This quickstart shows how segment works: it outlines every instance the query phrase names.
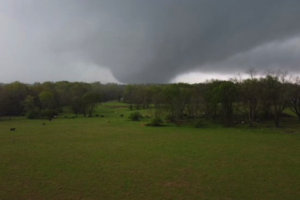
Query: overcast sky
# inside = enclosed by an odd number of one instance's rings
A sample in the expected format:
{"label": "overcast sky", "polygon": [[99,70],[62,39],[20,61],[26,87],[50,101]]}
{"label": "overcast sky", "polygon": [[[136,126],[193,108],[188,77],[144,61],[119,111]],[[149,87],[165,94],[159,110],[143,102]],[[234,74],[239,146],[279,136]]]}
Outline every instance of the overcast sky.
{"label": "overcast sky", "polygon": [[295,0],[0,0],[0,81],[5,83],[18,80],[27,83],[62,80],[91,82],[95,81],[106,82],[135,83],[161,83],[182,81],[187,82],[198,82],[210,78],[226,78],[253,68],[259,71],[283,69],[293,74],[300,72],[300,0]]}

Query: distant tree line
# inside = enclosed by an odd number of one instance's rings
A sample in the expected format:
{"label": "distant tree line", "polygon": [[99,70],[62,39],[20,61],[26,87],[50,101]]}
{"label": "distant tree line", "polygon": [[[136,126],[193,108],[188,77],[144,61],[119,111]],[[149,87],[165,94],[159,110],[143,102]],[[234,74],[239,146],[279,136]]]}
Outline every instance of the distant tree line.
{"label": "distant tree line", "polygon": [[264,120],[274,120],[275,125],[279,127],[281,122],[281,118],[285,115],[284,111],[288,109],[296,114],[300,121],[300,81],[299,77],[288,77],[287,73],[279,72],[269,72],[264,75],[256,76],[255,71],[250,71],[250,76],[246,79],[235,78],[228,81],[218,80],[211,80],[204,83],[194,84],[176,83],[178,84],[132,84],[128,85],[92,83],[72,82],[63,81],[59,82],[50,82],[27,84],[16,82],[8,84],[0,84],[0,116],[18,116],[25,115],[29,118],[41,118],[50,117],[63,111],[63,108],[69,107],[75,114],[82,114],[86,116],[92,116],[94,109],[98,103],[113,100],[121,100],[129,104],[131,110],[154,108],[152,117],[154,122],[161,122],[163,118],[180,126],[185,120],[193,120],[195,121],[205,119],[222,123],[226,126],[233,126],[237,123],[248,123],[250,127],[256,122],[260,122]]}
{"label": "distant tree line", "polygon": [[113,100],[120,100],[123,95],[124,87],[126,86],[117,84],[102,84],[98,82],[90,83],[60,81],[62,82],[46,82],[42,83],[26,84],[19,82],[15,82],[8,84],[0,84],[0,116],[21,116],[25,115],[29,118],[48,118],[58,114],[66,107],[70,108],[75,114],[82,114],[86,116],[91,116],[95,107],[98,103]]}
{"label": "distant tree line", "polygon": [[155,107],[154,117],[157,122],[164,116],[167,116],[167,119],[175,123],[179,126],[186,119],[192,120],[203,119],[207,119],[222,123],[226,126],[233,126],[237,123],[247,123],[252,127],[254,122],[260,122],[263,120],[274,120],[275,125],[279,128],[282,116],[284,116],[284,110],[289,109],[297,115],[300,121],[300,79],[297,77],[288,77],[286,73],[280,71],[274,72],[269,72],[256,78],[255,71],[249,71],[250,78],[246,79],[242,79],[234,78],[229,81],[213,80],[198,84],[186,84],[182,83],[162,85],[127,85],[124,92],[124,101],[131,104],[130,109],[148,108],[151,104]]}

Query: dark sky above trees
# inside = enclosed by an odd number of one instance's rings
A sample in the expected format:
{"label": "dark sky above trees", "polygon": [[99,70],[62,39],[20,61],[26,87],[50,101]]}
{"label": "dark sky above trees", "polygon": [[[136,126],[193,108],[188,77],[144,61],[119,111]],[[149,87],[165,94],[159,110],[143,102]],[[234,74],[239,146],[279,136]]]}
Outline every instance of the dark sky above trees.
{"label": "dark sky above trees", "polygon": [[53,80],[88,81],[117,81],[125,83],[164,83],[172,80],[180,74],[198,72],[207,74],[211,73],[232,74],[246,71],[250,68],[255,68],[259,71],[283,69],[293,73],[300,73],[300,0],[294,0],[42,0],[0,0],[0,82],[9,82],[17,80],[28,82]]}

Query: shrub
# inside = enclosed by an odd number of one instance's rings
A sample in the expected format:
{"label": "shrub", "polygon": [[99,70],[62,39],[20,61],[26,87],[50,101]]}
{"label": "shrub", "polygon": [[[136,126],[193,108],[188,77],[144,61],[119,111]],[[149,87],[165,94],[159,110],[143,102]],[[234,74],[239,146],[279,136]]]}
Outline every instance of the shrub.
{"label": "shrub", "polygon": [[40,112],[38,111],[30,111],[26,114],[26,118],[29,119],[36,119],[40,117]]}
{"label": "shrub", "polygon": [[159,117],[155,117],[155,119],[154,117],[148,125],[151,126],[162,126],[163,122],[161,118]]}
{"label": "shrub", "polygon": [[167,114],[165,117],[166,120],[169,121],[174,122],[175,121],[174,117],[170,114]]}
{"label": "shrub", "polygon": [[142,115],[138,112],[134,112],[129,115],[129,119],[133,121],[139,121],[142,117]]}
{"label": "shrub", "polygon": [[48,110],[43,110],[41,113],[41,117],[44,118],[51,118],[55,115],[57,115],[57,112],[56,111],[51,109],[46,109]]}
{"label": "shrub", "polygon": [[199,118],[196,122],[195,120],[194,127],[196,128],[200,128],[204,126],[203,123],[204,122],[200,119]]}

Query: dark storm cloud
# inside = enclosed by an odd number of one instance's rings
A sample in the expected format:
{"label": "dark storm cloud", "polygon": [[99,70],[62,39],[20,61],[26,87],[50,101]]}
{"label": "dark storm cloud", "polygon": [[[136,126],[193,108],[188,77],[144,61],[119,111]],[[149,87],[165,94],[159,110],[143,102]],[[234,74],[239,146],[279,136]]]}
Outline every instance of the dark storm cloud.
{"label": "dark storm cloud", "polygon": [[[13,65],[18,66],[26,65],[50,68],[60,65],[68,66],[77,63],[109,68],[117,79],[121,82],[131,83],[152,82],[166,82],[180,74],[199,70],[234,72],[238,70],[244,71],[252,64],[247,62],[247,58],[257,55],[250,53],[259,47],[265,51],[258,55],[272,54],[273,50],[267,47],[276,41],[280,45],[286,45],[285,41],[289,40],[299,42],[299,40],[291,40],[300,34],[300,11],[300,0],[294,0],[97,0],[50,0],[46,1],[34,0],[0,0],[2,17],[6,17],[1,22],[1,28],[6,30],[1,44],[6,44],[8,49],[1,48],[1,51],[12,52],[17,59]],[[278,66],[282,63],[286,64],[286,69],[295,69],[295,60],[289,60],[285,53],[293,51],[294,45],[290,44],[291,48],[286,46],[287,51],[276,52],[276,58],[283,57],[284,61],[278,59],[274,65],[274,60],[260,57],[262,68]],[[11,53],[1,61],[11,64]],[[296,49],[299,55],[298,45]],[[245,55],[237,58],[241,54]]]}
{"label": "dark storm cloud", "polygon": [[299,75],[300,65],[300,37],[292,38],[286,41],[276,42],[272,42],[258,47],[246,52],[239,53],[227,59],[220,62],[216,62],[208,64],[206,64],[201,67],[201,71],[207,73],[213,69],[220,73],[228,74],[228,70],[244,73],[249,71],[249,69],[254,69],[258,70],[262,73],[265,71],[273,70],[274,71],[278,70],[290,72],[291,74],[298,73]]}

